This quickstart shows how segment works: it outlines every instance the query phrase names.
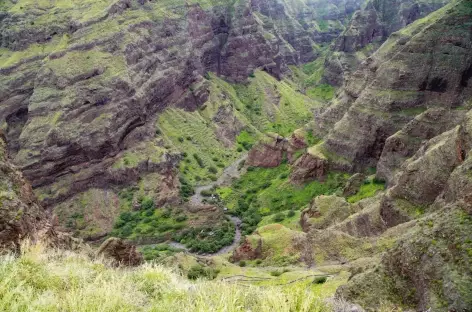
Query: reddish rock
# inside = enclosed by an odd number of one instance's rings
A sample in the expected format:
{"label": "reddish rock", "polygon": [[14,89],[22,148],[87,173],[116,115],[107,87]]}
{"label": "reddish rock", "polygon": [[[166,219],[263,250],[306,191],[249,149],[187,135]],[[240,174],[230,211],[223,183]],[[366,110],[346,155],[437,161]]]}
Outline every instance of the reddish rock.
{"label": "reddish rock", "polygon": [[308,153],[305,153],[295,162],[290,178],[293,183],[298,184],[304,183],[304,182],[317,179],[318,180],[324,180],[328,172],[329,165],[327,159],[322,159]]}
{"label": "reddish rock", "polygon": [[108,258],[112,259],[115,265],[136,266],[141,264],[143,262],[143,258],[141,254],[137,251],[135,246],[130,243],[119,238],[111,237],[104,242],[100,247],[97,253],[98,255],[102,255]]}
{"label": "reddish rock", "polygon": [[261,238],[259,239],[256,247],[254,248],[249,240],[246,238],[243,244],[241,244],[238,248],[233,251],[233,255],[231,257],[231,261],[233,262],[237,262],[241,260],[252,260],[257,259],[262,257],[262,240]]}

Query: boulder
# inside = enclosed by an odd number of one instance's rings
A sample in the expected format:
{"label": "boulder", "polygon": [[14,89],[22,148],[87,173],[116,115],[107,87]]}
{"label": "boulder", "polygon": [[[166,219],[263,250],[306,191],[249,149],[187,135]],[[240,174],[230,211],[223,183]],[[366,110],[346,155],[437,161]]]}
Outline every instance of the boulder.
{"label": "boulder", "polygon": [[305,153],[294,163],[290,177],[291,181],[295,184],[301,184],[308,181],[315,180],[324,180],[328,172],[329,164],[327,159],[316,156],[309,153]]}
{"label": "boulder", "polygon": [[134,266],[140,265],[143,261],[142,255],[136,250],[136,246],[126,241],[119,238],[111,237],[106,240],[100,247],[97,253],[99,256],[101,255],[112,260],[115,265]]}
{"label": "boulder", "polygon": [[352,175],[346,183],[346,184],[343,190],[343,196],[346,197],[351,196],[357,193],[364,182],[366,177],[364,174],[360,173],[355,173],[357,174]]}
{"label": "boulder", "polygon": [[257,239],[257,245],[255,246],[250,242],[248,238],[246,238],[244,242],[237,248],[234,250],[230,260],[233,262],[237,262],[241,260],[249,260],[260,259],[262,256],[262,238]]}

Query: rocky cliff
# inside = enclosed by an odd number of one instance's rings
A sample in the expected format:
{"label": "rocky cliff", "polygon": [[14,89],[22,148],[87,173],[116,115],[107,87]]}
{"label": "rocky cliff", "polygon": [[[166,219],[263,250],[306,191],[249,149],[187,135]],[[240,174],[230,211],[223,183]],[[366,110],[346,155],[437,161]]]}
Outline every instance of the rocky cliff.
{"label": "rocky cliff", "polygon": [[[301,223],[308,234],[307,241],[318,254],[343,261],[366,257],[371,259],[371,267],[360,268],[353,264],[351,282],[338,290],[338,295],[374,311],[384,302],[389,302],[406,308],[467,311],[471,304],[470,239],[471,214],[469,192],[469,179],[466,173],[470,159],[471,142],[470,121],[472,49],[472,3],[468,1],[454,1],[441,9],[395,33],[347,79],[347,83],[325,115],[318,120],[318,133],[325,140],[308,150],[309,157],[327,162],[329,167],[356,172],[372,172],[376,168],[376,181],[387,181],[387,189],[374,197],[363,200],[348,196],[348,203],[342,199],[317,198],[302,215]],[[315,166],[302,167],[295,170],[314,170]],[[332,246],[328,255],[320,246]],[[358,255],[348,252],[354,246]]]}
{"label": "rocky cliff", "polygon": [[0,251],[6,250],[19,250],[21,241],[26,238],[36,239],[38,231],[45,227],[48,222],[46,211],[38,204],[30,185],[25,179],[18,168],[11,164],[6,149],[4,138],[0,138],[0,182],[1,188],[0,211]]}
{"label": "rocky cliff", "polygon": [[[453,3],[404,29],[392,35],[373,56],[366,60],[361,66],[348,80],[345,87],[333,104],[318,120],[317,128],[320,134],[327,133],[317,150],[323,150],[337,165],[345,165],[353,170],[381,164],[379,176],[390,181],[393,168],[386,168],[393,158],[400,154],[411,157],[413,151],[407,151],[408,147],[414,149],[420,145],[400,143],[400,137],[411,141],[428,139],[454,127],[464,114],[459,111],[467,109],[471,91],[469,80],[471,63],[470,52],[471,41],[467,10],[457,16],[450,12],[460,4]],[[436,111],[443,108],[444,114]],[[415,131],[424,133],[416,135]],[[398,151],[406,146],[403,152]],[[420,126],[424,131],[419,131]]]}
{"label": "rocky cliff", "polygon": [[[14,163],[20,166],[45,206],[53,206],[77,194],[93,188],[99,189],[113,185],[125,186],[136,183],[142,175],[154,173],[169,181],[176,180],[174,169],[179,161],[179,151],[168,149],[155,125],[156,118],[168,107],[178,107],[192,112],[208,100],[210,91],[205,79],[207,72],[213,72],[230,81],[243,81],[259,67],[279,79],[289,66],[314,60],[318,54],[317,44],[327,43],[341,31],[350,14],[360,7],[361,1],[292,1],[264,0],[242,1],[183,1],[161,2],[134,0],[106,1],[59,5],[23,0],[2,2],[0,18],[0,117]],[[126,150],[138,151],[139,157],[135,164],[119,168]],[[164,194],[171,201],[176,199],[174,195]],[[169,183],[175,190],[176,182]]]}
{"label": "rocky cliff", "polygon": [[346,28],[340,36],[336,38],[326,58],[323,80],[333,85],[342,86],[344,82],[344,78],[354,72],[362,61],[369,57],[391,34],[407,26],[416,20],[424,17],[440,8],[449,2],[449,0],[437,1],[409,0],[398,0],[396,1],[367,1],[364,8],[355,12]]}

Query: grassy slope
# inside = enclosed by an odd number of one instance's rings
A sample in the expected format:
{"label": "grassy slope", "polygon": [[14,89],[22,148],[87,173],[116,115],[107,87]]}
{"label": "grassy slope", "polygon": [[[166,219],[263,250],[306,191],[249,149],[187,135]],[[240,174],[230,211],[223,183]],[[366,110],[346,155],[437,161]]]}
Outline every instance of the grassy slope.
{"label": "grassy slope", "polygon": [[290,166],[287,164],[283,164],[275,168],[252,168],[239,179],[230,186],[218,189],[217,192],[224,203],[230,210],[237,214],[242,216],[243,222],[242,228],[244,234],[249,234],[255,229],[259,222],[264,221],[260,225],[265,225],[277,222],[281,222],[287,217],[287,223],[291,223],[292,227],[296,227],[294,219],[295,216],[290,216],[284,211],[293,210],[296,216],[298,211],[302,209],[315,197],[319,195],[335,193],[344,184],[348,175],[340,173],[330,173],[325,182],[313,181],[301,186],[295,186],[289,180]]}
{"label": "grassy slope", "polygon": [[[160,115],[156,125],[166,142],[166,146],[176,151],[185,152],[183,162],[180,168],[181,173],[188,179],[191,184],[206,184],[216,177],[245,150],[261,138],[264,132],[275,132],[286,136],[307,123],[312,115],[311,110],[322,104],[296,91],[292,82],[287,80],[279,81],[262,71],[256,71],[254,77],[250,77],[248,84],[230,84],[211,74],[208,81],[210,85],[210,98],[198,111],[190,112],[179,109],[171,108],[166,110]],[[220,110],[225,110],[241,124],[238,129],[234,124],[222,124],[228,130],[233,130],[238,134],[231,145],[226,144],[222,139],[218,137],[219,125],[213,121]],[[196,159],[200,158],[201,162]]]}
{"label": "grassy slope", "polygon": [[170,269],[159,265],[147,264],[133,269],[121,268],[112,268],[101,260],[90,260],[86,255],[70,252],[46,250],[40,244],[28,248],[20,257],[4,256],[0,262],[0,311],[102,311],[249,311],[329,311],[327,306],[320,297],[319,286],[308,283],[295,283],[284,286],[270,286],[264,287],[241,285],[234,283],[218,281],[203,281],[191,282]]}

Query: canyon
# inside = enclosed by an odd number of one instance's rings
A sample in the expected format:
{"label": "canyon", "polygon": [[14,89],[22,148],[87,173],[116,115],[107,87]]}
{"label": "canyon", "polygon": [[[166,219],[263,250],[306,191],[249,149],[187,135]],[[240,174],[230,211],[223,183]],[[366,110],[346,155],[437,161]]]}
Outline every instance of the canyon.
{"label": "canyon", "polygon": [[470,151],[472,147],[472,2],[468,0],[186,0],[167,1],[149,0],[51,1],[7,0],[0,3],[0,162],[1,172],[0,248],[20,255],[23,240],[46,241],[48,247],[75,250],[102,250],[98,254],[114,258],[114,265],[140,266],[143,261],[177,265],[183,274],[233,283],[247,282],[260,288],[302,283],[316,276],[309,288],[335,300],[328,309],[336,311],[378,311],[385,309],[404,311],[469,311],[472,304],[472,271]]}

